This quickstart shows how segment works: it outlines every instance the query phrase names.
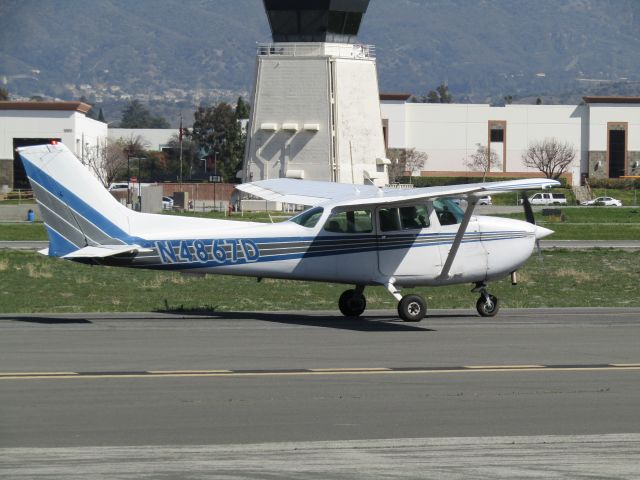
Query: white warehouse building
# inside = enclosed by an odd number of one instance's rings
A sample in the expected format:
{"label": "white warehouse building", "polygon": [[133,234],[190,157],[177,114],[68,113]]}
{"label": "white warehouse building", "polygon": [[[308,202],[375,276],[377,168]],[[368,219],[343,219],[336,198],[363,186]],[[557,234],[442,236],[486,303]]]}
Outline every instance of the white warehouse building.
{"label": "white warehouse building", "polygon": [[427,176],[474,176],[482,173],[469,171],[467,160],[481,145],[497,155],[498,161],[491,169],[489,177],[521,177],[540,176],[540,172],[528,168],[523,164],[522,155],[532,143],[552,138],[571,144],[576,152],[576,159],[567,171],[569,183],[579,185],[583,177],[598,178],[617,178],[624,175],[640,175],[640,97],[585,97],[581,105],[509,105],[498,107],[482,104],[444,104],[408,103],[409,94],[381,94],[381,108],[386,146],[390,148],[409,149],[413,148],[429,156],[421,174]]}
{"label": "white warehouse building", "polygon": [[0,106],[0,193],[16,189],[31,189],[16,151],[17,147],[47,143],[54,140],[63,142],[77,157],[83,160],[88,158],[106,145],[108,124],[86,117],[86,113],[91,109],[90,105],[80,102],[29,102],[1,101]]}

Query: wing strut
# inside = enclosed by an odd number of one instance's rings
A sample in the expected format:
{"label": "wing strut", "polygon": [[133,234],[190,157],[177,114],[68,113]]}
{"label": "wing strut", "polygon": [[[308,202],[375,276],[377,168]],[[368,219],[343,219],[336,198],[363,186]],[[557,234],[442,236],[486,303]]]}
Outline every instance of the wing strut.
{"label": "wing strut", "polygon": [[479,198],[475,196],[471,196],[467,198],[467,208],[462,222],[459,227],[444,265],[439,278],[443,279],[447,279],[449,275],[449,272],[457,254],[459,248],[467,229],[472,215]]}

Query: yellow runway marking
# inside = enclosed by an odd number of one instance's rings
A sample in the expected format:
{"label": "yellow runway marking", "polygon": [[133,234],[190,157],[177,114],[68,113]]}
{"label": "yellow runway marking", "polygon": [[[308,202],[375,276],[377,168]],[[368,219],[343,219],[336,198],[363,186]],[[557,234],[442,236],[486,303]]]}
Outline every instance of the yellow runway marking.
{"label": "yellow runway marking", "polygon": [[309,369],[309,371],[314,372],[325,372],[329,373],[334,372],[374,372],[391,371],[391,368],[377,367],[360,367],[356,368],[319,368]]}
{"label": "yellow runway marking", "polygon": [[148,371],[149,374],[160,375],[183,374],[205,374],[209,373],[213,374],[224,373],[231,373],[231,370],[152,370]]}
{"label": "yellow runway marking", "polygon": [[493,369],[520,369],[547,368],[542,365],[483,365],[481,366],[466,366],[463,368],[472,369],[486,370]]}
{"label": "yellow runway marking", "polygon": [[0,376],[58,376],[65,375],[67,376],[78,375],[76,372],[1,372]]}

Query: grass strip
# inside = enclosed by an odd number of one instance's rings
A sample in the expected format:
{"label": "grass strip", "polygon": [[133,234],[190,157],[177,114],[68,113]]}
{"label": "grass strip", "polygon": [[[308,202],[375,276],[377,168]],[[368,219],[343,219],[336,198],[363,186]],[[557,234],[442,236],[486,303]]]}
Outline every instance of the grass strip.
{"label": "grass strip", "polygon": [[[210,275],[203,277],[183,276],[179,273],[150,271],[81,265],[73,262],[45,257],[35,253],[10,251],[0,251],[0,313],[149,311],[266,311],[323,309],[336,310],[338,296],[348,287],[343,285],[266,279],[258,284],[255,279]],[[491,292],[499,298],[503,307],[545,307],[600,306],[621,307],[640,306],[640,298],[637,294],[640,282],[640,257],[637,253],[615,250],[596,249],[587,251],[544,251],[542,264],[535,254],[519,272],[520,285],[513,287],[508,278],[491,284]],[[410,291],[424,295],[430,308],[474,308],[477,295],[470,293],[471,284],[437,288],[418,288]],[[383,287],[368,287],[365,292],[369,309],[396,308],[396,302]]]}

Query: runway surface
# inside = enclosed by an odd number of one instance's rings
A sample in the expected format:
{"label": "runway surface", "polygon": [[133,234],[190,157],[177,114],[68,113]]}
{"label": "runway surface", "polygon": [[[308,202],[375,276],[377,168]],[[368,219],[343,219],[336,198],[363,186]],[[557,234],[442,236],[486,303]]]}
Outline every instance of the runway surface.
{"label": "runway surface", "polygon": [[640,467],[640,309],[507,309],[494,319],[481,319],[469,311],[434,311],[421,324],[402,324],[389,312],[372,312],[362,320],[347,320],[334,312],[290,313],[115,314],[0,315],[0,469],[10,478],[112,478],[115,471],[128,478],[167,477],[203,478],[215,471],[223,478],[275,478],[300,475],[313,478],[375,478],[405,474],[411,478],[513,478],[536,475],[551,479],[593,474],[608,478],[639,478]]}

